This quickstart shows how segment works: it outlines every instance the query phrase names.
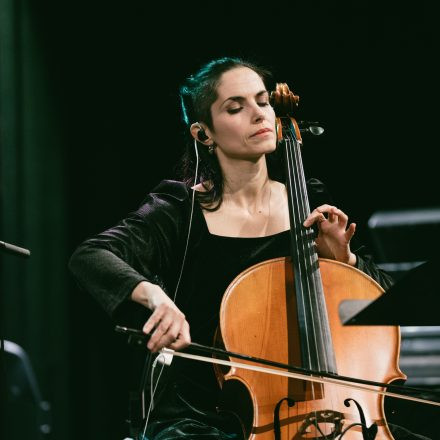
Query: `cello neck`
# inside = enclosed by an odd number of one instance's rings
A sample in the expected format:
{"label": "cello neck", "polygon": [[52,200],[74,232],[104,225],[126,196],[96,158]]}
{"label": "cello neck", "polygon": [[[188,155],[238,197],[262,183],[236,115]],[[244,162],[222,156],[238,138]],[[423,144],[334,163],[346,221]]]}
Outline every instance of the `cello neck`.
{"label": "cello neck", "polygon": [[282,128],[286,167],[286,184],[288,195],[291,238],[291,250],[295,287],[299,337],[301,348],[301,359],[303,367],[333,373],[337,373],[328,317],[319,266],[319,262],[314,243],[314,233],[312,229],[307,229],[302,225],[310,212],[307,190],[300,149],[302,143],[299,129],[295,120],[291,117],[281,117],[278,121]]}

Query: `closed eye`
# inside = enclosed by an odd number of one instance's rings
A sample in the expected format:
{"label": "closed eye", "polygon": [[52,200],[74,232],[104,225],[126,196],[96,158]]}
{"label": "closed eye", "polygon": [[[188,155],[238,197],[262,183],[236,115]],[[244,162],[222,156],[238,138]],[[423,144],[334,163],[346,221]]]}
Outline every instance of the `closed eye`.
{"label": "closed eye", "polygon": [[[230,114],[235,114],[239,112],[244,108],[242,107],[238,107],[240,108],[229,109],[226,111]],[[267,101],[263,102],[256,103],[259,105],[257,106],[264,107],[269,105],[271,104]]]}
{"label": "closed eye", "polygon": [[226,111],[230,114],[235,114],[241,111],[243,107],[238,107],[240,108],[229,109]]}

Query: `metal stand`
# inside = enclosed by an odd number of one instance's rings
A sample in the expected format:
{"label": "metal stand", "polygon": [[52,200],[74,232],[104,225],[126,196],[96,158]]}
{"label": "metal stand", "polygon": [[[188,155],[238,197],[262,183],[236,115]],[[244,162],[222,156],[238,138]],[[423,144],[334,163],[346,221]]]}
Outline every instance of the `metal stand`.
{"label": "metal stand", "polygon": [[[15,343],[4,339],[2,329],[0,329],[0,378],[1,384],[0,397],[1,401],[0,416],[3,420],[9,409],[32,403],[36,411],[36,424],[35,428],[30,428],[35,435],[35,438],[44,439],[48,439],[51,432],[51,410],[49,402],[42,399],[41,393],[29,358],[25,351],[22,347]],[[20,257],[28,258],[31,255],[30,250],[0,241],[0,251]],[[8,416],[8,422],[12,424],[11,418],[15,420],[15,414],[13,410]],[[21,416],[17,416],[16,419],[23,422]],[[6,419],[0,425],[4,428]]]}

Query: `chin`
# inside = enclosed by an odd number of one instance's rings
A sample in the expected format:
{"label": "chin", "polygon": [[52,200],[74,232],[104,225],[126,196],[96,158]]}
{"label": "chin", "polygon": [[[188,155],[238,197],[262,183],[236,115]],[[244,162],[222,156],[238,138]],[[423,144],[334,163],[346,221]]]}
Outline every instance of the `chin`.
{"label": "chin", "polygon": [[274,152],[277,148],[277,144],[276,143],[271,141],[272,142],[268,142],[265,146],[264,144],[265,154],[267,154]]}

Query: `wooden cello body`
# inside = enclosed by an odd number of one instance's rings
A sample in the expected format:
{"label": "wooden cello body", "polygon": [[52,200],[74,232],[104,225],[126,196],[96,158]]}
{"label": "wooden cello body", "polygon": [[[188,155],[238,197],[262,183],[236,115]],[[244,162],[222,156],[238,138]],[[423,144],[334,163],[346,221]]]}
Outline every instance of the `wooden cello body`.
{"label": "wooden cello body", "polygon": [[[385,418],[382,395],[331,385],[316,385],[295,379],[232,368],[223,378],[223,387],[226,391],[228,403],[242,420],[245,433],[249,439],[270,440],[274,439],[274,417],[277,404],[282,402],[279,408],[279,418],[281,439],[339,439],[344,431],[348,428],[342,438],[349,440],[364,440],[361,423],[368,427],[377,425],[377,440],[392,439]],[[233,281],[225,293],[221,307],[220,324],[223,342],[227,350],[239,352],[292,365],[301,365],[300,340],[298,329],[296,303],[293,293],[294,281],[291,263],[288,258],[279,258],[261,263],[248,269]],[[405,378],[398,366],[400,343],[400,333],[397,326],[342,326],[338,314],[338,304],[348,298],[373,300],[384,292],[376,282],[359,270],[336,261],[321,259],[320,266],[338,374],[386,383]],[[285,398],[289,398],[294,404],[289,406]],[[347,399],[353,399],[347,407],[344,403]],[[364,420],[354,400],[360,405]]]}
{"label": "wooden cello body", "polygon": [[[241,353],[315,371],[384,383],[406,378],[398,366],[400,346],[400,332],[398,327],[386,326],[342,326],[337,308],[342,301],[352,299],[375,300],[384,290],[373,280],[358,269],[332,260],[318,259],[312,231],[302,226],[310,211],[300,151],[302,140],[298,125],[291,115],[299,100],[284,84],[279,84],[271,97],[277,115],[281,112],[288,116],[277,119],[278,141],[285,143],[286,161],[286,186],[288,194],[291,237],[291,257],[274,259],[253,266],[238,276],[225,292],[220,311],[220,330],[222,342],[227,351]],[[263,374],[233,367],[228,372],[217,370],[224,393],[225,404],[240,417],[246,438],[262,440],[375,440],[393,440],[385,419],[382,395],[333,384],[317,384],[310,381]]]}

